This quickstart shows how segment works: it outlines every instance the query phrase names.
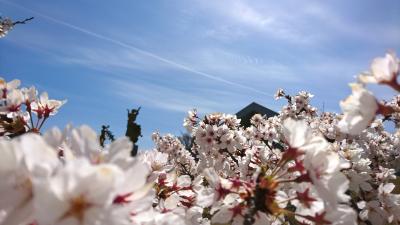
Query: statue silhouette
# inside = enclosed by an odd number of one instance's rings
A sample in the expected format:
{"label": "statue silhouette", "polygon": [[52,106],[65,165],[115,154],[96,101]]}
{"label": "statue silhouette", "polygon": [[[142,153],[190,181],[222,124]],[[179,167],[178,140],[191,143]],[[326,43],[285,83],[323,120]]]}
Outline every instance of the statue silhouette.
{"label": "statue silhouette", "polygon": [[139,125],[135,122],[141,108],[140,106],[138,109],[133,109],[131,110],[127,109],[128,113],[128,117],[126,133],[125,136],[126,136],[132,141],[133,145],[132,151],[131,152],[131,156],[135,156],[137,155],[138,147],[136,144],[138,140],[138,138],[142,136],[141,131],[141,126]]}

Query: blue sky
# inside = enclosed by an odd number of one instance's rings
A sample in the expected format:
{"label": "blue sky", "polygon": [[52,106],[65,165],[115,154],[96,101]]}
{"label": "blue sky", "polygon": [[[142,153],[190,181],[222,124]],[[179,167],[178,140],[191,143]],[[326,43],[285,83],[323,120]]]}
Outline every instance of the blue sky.
{"label": "blue sky", "polygon": [[[349,94],[348,83],[360,72],[366,70],[374,57],[381,56],[390,49],[400,52],[400,2],[396,0],[370,1],[363,0],[345,1],[304,1],[286,0],[278,1],[256,0],[251,1],[237,0],[175,0],[141,1],[124,0],[114,1],[93,0],[81,1],[54,1],[0,0],[0,14],[15,19],[22,19],[32,16],[36,18],[28,24],[18,26],[4,38],[0,39],[0,75],[7,79],[21,78],[24,86],[34,85],[41,91],[48,91],[51,97],[69,100],[57,116],[47,123],[47,127],[56,126],[63,127],[70,122],[74,125],[88,124],[99,131],[101,124],[110,124],[115,134],[120,135],[124,133],[127,108],[143,106],[138,120],[142,127],[144,137],[139,141],[140,148],[149,149],[152,145],[150,138],[152,131],[169,132],[177,135],[184,131],[181,123],[188,110],[196,106],[201,114],[218,111],[234,114],[253,100],[278,112],[284,103],[273,99],[274,92],[282,87],[292,94],[304,89],[314,94],[313,104],[318,107],[325,105],[325,110],[340,111],[338,102]],[[379,97],[388,97],[393,93],[385,89],[371,87]]]}

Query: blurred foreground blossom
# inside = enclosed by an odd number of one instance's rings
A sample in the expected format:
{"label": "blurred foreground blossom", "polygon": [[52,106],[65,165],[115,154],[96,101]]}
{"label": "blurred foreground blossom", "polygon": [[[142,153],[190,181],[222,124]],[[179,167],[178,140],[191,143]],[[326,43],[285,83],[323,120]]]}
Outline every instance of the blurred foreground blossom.
{"label": "blurred foreground blossom", "polygon": [[360,81],[366,83],[374,83],[385,84],[390,86],[400,92],[400,86],[397,81],[397,78],[399,74],[400,61],[394,52],[390,52],[385,55],[384,59],[380,57],[374,59],[371,65],[371,69],[370,73],[360,74],[359,78]]}
{"label": "blurred foreground blossom", "polygon": [[352,89],[352,94],[345,100],[340,102],[340,106],[344,112],[343,118],[339,121],[338,125],[341,131],[349,134],[356,135],[360,133],[372,122],[375,117],[378,110],[378,103],[373,94],[364,88],[359,84],[354,83],[350,85]]}
{"label": "blurred foreground blossom", "polygon": [[[131,143],[125,137],[117,141],[105,151],[93,142],[87,132],[93,132],[84,128],[76,128],[61,134],[54,130],[46,134],[44,138],[36,134],[26,134],[12,140],[0,139],[0,155],[1,153],[0,179],[5,181],[1,183],[0,194],[1,199],[0,209],[5,215],[0,224],[45,224],[131,224],[133,216],[139,215],[141,211],[151,206],[151,187],[147,183],[148,167],[137,160],[129,157]],[[83,143],[93,143],[92,147]],[[86,130],[83,132],[75,132],[79,130]],[[54,142],[47,142],[50,138]]]}

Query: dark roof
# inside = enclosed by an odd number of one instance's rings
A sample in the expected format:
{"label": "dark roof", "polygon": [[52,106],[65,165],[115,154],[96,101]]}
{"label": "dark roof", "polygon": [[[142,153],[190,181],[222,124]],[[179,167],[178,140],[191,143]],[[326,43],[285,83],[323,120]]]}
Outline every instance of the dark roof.
{"label": "dark roof", "polygon": [[250,120],[253,115],[258,114],[265,115],[267,118],[270,117],[278,115],[279,114],[255,102],[253,102],[238,112],[236,114],[237,117],[241,119],[241,125],[245,127],[251,126],[250,125]]}

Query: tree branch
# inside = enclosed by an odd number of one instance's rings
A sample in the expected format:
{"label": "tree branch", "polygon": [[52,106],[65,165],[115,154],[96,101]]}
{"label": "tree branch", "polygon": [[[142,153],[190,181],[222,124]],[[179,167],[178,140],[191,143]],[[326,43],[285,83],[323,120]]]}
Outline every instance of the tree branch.
{"label": "tree branch", "polygon": [[26,24],[26,22],[27,22],[34,19],[34,17],[30,17],[30,18],[25,19],[21,21],[17,21],[13,23],[13,25],[22,24]]}

